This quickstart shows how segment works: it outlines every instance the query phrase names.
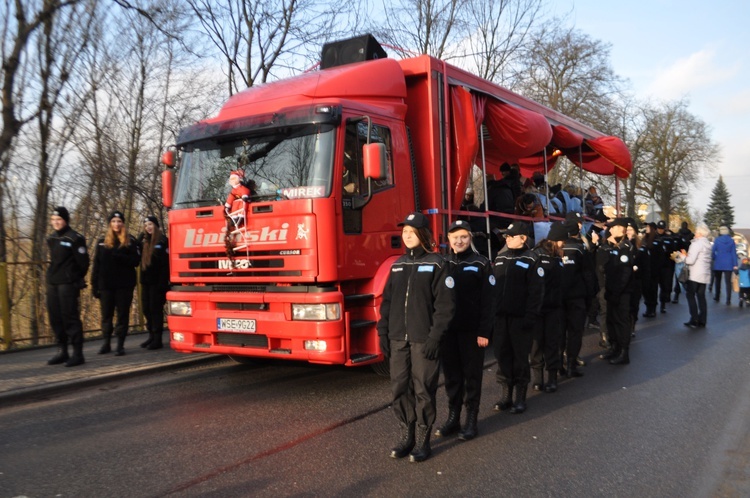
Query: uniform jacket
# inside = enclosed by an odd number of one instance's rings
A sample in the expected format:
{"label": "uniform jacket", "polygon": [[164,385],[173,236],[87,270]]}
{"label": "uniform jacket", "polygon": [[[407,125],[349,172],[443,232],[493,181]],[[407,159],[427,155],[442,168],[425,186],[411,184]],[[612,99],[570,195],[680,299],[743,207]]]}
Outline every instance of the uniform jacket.
{"label": "uniform jacket", "polygon": [[737,265],[736,244],[730,235],[720,235],[714,240],[712,249],[713,263],[713,269],[716,271],[732,271]]}
{"label": "uniform jacket", "polygon": [[662,251],[661,258],[661,264],[660,268],[670,268],[673,272],[675,263],[671,258],[672,252],[679,250],[679,245],[677,239],[672,235],[665,232],[664,234],[657,236],[656,240],[658,240],[661,246]]}
{"label": "uniform jacket", "polygon": [[622,294],[633,292],[635,281],[633,277],[634,253],[633,247],[627,237],[623,237],[621,241],[616,245],[610,245],[607,259],[604,267],[605,273],[605,299],[614,303],[619,303]]}
{"label": "uniform jacket", "polygon": [[475,337],[491,338],[492,334],[496,288],[491,261],[485,257],[470,250],[451,255],[448,260],[451,274],[455,283],[455,314],[450,326],[450,330],[464,334],[471,334]]}
{"label": "uniform jacket", "polygon": [[565,300],[577,299],[581,298],[590,299],[597,293],[597,282],[593,257],[591,253],[587,251],[582,240],[574,238],[569,238],[564,242],[562,263],[563,267],[562,284],[564,289],[563,298]]}
{"label": "uniform jacket", "polygon": [[497,288],[496,315],[506,315],[533,318],[540,316],[542,304],[544,297],[544,269],[539,266],[537,255],[528,249],[508,250],[499,252],[494,261],[493,268]]}
{"label": "uniform jacket", "polygon": [[377,324],[378,334],[382,336],[387,335],[391,340],[410,341],[418,343],[426,342],[428,337],[440,341],[447,330],[453,317],[455,308],[454,291],[454,279],[450,275],[447,261],[439,254],[426,252],[423,248],[418,247],[409,251],[394,263],[384,289],[380,311],[380,319]]}
{"label": "uniform jacket", "polygon": [[651,268],[650,270],[651,258],[647,244],[643,243],[639,248],[635,248],[635,265],[638,269],[634,271],[634,277],[636,280],[645,281],[650,279],[651,275]]}
{"label": "uniform jacket", "polygon": [[688,267],[688,280],[704,284],[709,284],[711,279],[711,244],[708,239],[704,237],[695,238],[691,241],[685,261],[685,263]]}
{"label": "uniform jacket", "polygon": [[563,295],[568,291],[562,287],[563,277],[563,262],[561,258],[548,254],[543,247],[538,247],[533,249],[538,261],[538,266],[544,270],[544,290],[541,308],[542,315],[546,311],[561,308],[563,301]]}
{"label": "uniform jacket", "polygon": [[50,265],[47,271],[47,283],[52,285],[69,284],[76,283],[81,289],[85,286],[84,279],[89,267],[89,256],[87,250],[85,238],[67,226],[61,230],[52,233],[46,238],[50,253]]}
{"label": "uniform jacket", "polygon": [[136,284],[136,267],[140,261],[140,252],[138,242],[129,234],[127,245],[108,248],[104,245],[104,237],[99,240],[96,249],[93,265],[91,282],[95,296],[102,290],[111,290],[133,288]]}
{"label": "uniform jacket", "polygon": [[169,274],[169,258],[168,241],[167,237],[162,234],[156,244],[154,245],[150,265],[145,268],[141,268],[140,275],[140,283],[144,285],[156,286],[161,290],[167,290],[169,286],[170,275]]}

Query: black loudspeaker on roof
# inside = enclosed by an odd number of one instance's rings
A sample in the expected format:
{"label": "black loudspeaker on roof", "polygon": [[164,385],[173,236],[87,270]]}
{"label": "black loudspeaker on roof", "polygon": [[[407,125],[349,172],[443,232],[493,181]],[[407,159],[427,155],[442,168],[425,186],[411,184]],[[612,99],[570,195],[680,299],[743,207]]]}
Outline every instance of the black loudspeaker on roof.
{"label": "black loudspeaker on roof", "polygon": [[357,37],[328,43],[324,45],[322,50],[320,68],[325,69],[352,63],[383,58],[387,58],[387,53],[372,35],[367,34]]}

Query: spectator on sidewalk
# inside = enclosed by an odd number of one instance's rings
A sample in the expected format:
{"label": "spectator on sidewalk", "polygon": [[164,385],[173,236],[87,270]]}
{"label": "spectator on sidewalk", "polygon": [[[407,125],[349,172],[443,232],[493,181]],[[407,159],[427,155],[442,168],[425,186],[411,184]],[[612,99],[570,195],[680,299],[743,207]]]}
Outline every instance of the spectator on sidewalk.
{"label": "spectator on sidewalk", "polygon": [[701,224],[696,227],[694,237],[691,242],[684,262],[688,268],[688,279],[686,287],[686,295],[690,312],[690,320],[684,324],[690,328],[705,327],[707,322],[706,287],[711,277],[711,255],[712,251],[711,244],[706,237],[711,233],[706,225]]}
{"label": "spectator on sidewalk", "polygon": [[732,272],[737,270],[737,262],[736,245],[730,234],[729,228],[725,226],[720,226],[719,231],[720,235],[714,240],[712,248],[713,269],[714,277],[714,301],[719,302],[721,295],[721,281],[723,276],[725,280],[726,294],[726,305],[731,305],[732,283]]}

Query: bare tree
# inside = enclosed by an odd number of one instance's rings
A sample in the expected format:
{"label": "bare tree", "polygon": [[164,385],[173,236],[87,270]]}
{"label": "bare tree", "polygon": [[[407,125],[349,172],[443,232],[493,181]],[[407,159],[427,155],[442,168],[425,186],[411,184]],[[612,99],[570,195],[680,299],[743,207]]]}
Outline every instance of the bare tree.
{"label": "bare tree", "polygon": [[637,192],[642,198],[655,200],[665,217],[672,214],[683,199],[689,199],[689,189],[705,178],[705,173],[714,169],[718,158],[719,148],[711,139],[709,126],[699,118],[688,111],[688,100],[681,100],[646,106],[642,109],[643,131],[636,139],[636,145],[638,149],[640,166],[637,172]]}

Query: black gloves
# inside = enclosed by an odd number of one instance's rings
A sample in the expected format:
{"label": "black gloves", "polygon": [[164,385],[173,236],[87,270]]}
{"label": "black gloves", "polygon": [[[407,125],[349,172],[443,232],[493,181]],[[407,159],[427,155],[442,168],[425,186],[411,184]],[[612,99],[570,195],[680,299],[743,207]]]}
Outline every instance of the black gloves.
{"label": "black gloves", "polygon": [[429,337],[428,337],[425,343],[424,348],[424,354],[427,359],[432,360],[436,360],[439,354],[440,342]]}
{"label": "black gloves", "polygon": [[387,335],[382,335],[380,336],[379,337],[380,345],[380,349],[383,354],[386,358],[389,358],[391,353],[390,348],[390,341]]}

